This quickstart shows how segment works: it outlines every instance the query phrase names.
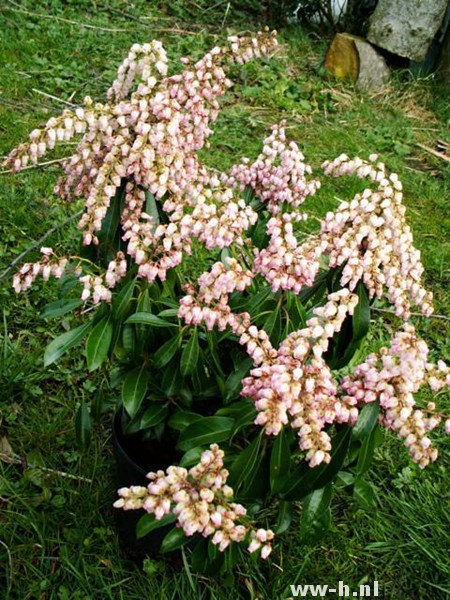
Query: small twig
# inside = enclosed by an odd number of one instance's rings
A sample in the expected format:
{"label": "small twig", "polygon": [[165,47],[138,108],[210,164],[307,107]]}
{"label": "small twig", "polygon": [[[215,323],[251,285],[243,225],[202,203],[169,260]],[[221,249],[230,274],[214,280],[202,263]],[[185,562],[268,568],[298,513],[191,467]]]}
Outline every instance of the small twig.
{"label": "small twig", "polygon": [[[74,475],[66,472],[45,467],[38,465],[28,464],[27,466],[30,468],[34,468],[46,473],[63,477],[69,479],[91,484],[92,484],[94,480],[81,476]],[[10,454],[0,453],[0,460],[9,464],[22,465],[22,460],[14,454]]]}
{"label": "small twig", "polygon": [[62,227],[63,227],[83,214],[83,210],[80,210],[64,221],[48,230],[45,234],[24,251],[10,263],[6,269],[1,273],[0,277],[0,281],[5,278],[12,269],[31,251],[38,247],[53,233]]}
{"label": "small twig", "polygon": [[8,555],[9,571],[9,572],[7,592],[8,596],[11,591],[12,587],[13,575],[13,567],[11,553],[9,548],[6,543],[1,540],[0,539],[0,544],[4,547]]}
{"label": "small twig", "polygon": [[[450,321],[450,317],[443,315],[434,314],[428,315],[418,312],[411,312],[410,315],[413,316],[429,318],[433,318],[448,321]],[[392,310],[373,307],[371,307],[371,310],[384,313],[391,314],[395,316],[396,316],[396,312]]]}
{"label": "small twig", "polygon": [[65,100],[55,96],[42,91],[35,88],[31,88],[33,92],[37,93],[51,99],[62,103],[72,107],[76,107],[77,105]]}
{"label": "small twig", "polygon": [[450,163],[450,157],[429,147],[424,145],[420,143],[416,143],[416,146],[419,147],[424,150],[437,157]]}
{"label": "small twig", "polygon": [[[58,159],[54,159],[47,161],[30,165],[26,167],[20,168],[20,172],[27,170],[43,167],[53,164],[64,162],[71,159],[73,157],[69,156],[67,157],[60,158]],[[15,173],[17,172],[12,169],[7,169],[9,170],[0,171],[0,175]]]}
{"label": "small twig", "polygon": [[229,13],[230,7],[231,5],[229,1],[227,4],[227,5],[223,19],[221,25],[220,29],[223,30],[227,18]]}
{"label": "small twig", "polygon": [[91,29],[104,31],[111,32],[127,32],[131,33],[133,30],[129,29],[119,28],[111,28],[93,25],[89,24],[79,21],[68,19],[54,15],[50,15],[39,13],[32,12],[24,9],[17,3],[12,0],[7,0],[9,4],[11,4],[18,8],[9,8],[14,11],[39,18],[49,19],[56,20],[67,23],[72,24]]}
{"label": "small twig", "polygon": [[147,23],[138,17],[135,16],[125,11],[119,10],[105,5],[100,7],[100,10],[111,13],[112,14],[117,14],[128,19],[141,24],[145,26],[146,27],[150,27],[152,26],[148,23]]}

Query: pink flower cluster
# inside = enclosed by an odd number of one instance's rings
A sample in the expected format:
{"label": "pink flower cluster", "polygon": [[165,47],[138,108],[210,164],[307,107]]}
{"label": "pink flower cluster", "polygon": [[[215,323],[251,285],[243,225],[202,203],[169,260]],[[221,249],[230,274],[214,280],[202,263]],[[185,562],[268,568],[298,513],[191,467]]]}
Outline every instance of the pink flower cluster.
{"label": "pink flower cluster", "polygon": [[311,174],[311,166],[304,164],[304,157],[295,142],[287,140],[285,130],[285,121],[272,127],[272,134],[265,139],[262,152],[253,164],[249,164],[248,158],[232,168],[229,176],[223,174],[223,181],[232,186],[239,186],[242,192],[246,186],[250,186],[261,201],[267,203],[267,209],[275,216],[283,210],[283,202],[295,209],[302,204],[307,196],[315,194],[320,187],[320,181],[312,179],[308,180],[306,176]]}
{"label": "pink flower cluster", "polygon": [[321,242],[321,250],[329,256],[330,267],[343,266],[341,285],[346,285],[353,291],[359,280],[363,281],[371,297],[375,296],[381,298],[385,289],[389,300],[394,306],[397,314],[405,320],[409,318],[411,304],[415,304],[427,315],[432,313],[432,295],[424,289],[421,283],[423,268],[420,258],[420,252],[414,248],[411,231],[405,220],[405,209],[402,203],[402,186],[396,174],[387,175],[383,164],[379,163],[375,166],[358,158],[351,160],[344,154],[333,161],[324,163],[325,173],[336,177],[354,174],[360,177],[368,177],[379,185],[376,190],[367,189],[361,194],[357,194],[351,202],[342,202],[337,211],[328,213],[322,223]]}
{"label": "pink flower cluster", "polygon": [[324,428],[333,423],[354,423],[358,417],[357,403],[351,398],[338,399],[337,388],[333,381],[331,371],[322,356],[328,347],[329,339],[339,331],[346,316],[352,313],[358,301],[358,297],[345,288],[329,295],[325,306],[314,309],[314,317],[308,320],[306,328],[292,333],[282,342],[275,356],[271,360],[252,370],[249,377],[244,379],[242,395],[253,399],[258,412],[255,423],[263,427],[267,435],[278,435],[283,426],[290,424],[291,428],[297,429],[300,440],[300,449],[306,452],[306,458],[311,467],[330,461],[331,438]]}
{"label": "pink flower cluster", "polygon": [[212,330],[216,325],[222,332],[228,325],[235,335],[239,336],[239,343],[246,346],[247,351],[256,365],[269,361],[276,357],[276,350],[272,347],[267,333],[251,324],[251,316],[247,313],[233,313],[229,305],[229,296],[232,292],[245,290],[252,283],[253,273],[243,268],[236,259],[228,257],[224,263],[220,262],[215,263],[209,271],[202,274],[198,279],[198,290],[193,286],[187,286],[188,294],[180,300],[180,308],[177,315],[187,323],[194,325],[205,323],[208,330]]}
{"label": "pink flower cluster", "polygon": [[27,290],[33,283],[39,275],[46,281],[52,276],[56,278],[60,278],[65,270],[68,260],[67,258],[57,259],[54,257],[54,253],[52,249],[47,247],[42,247],[40,250],[42,257],[41,261],[36,263],[24,263],[18,272],[13,276],[13,288],[18,293]]}
{"label": "pink flower cluster", "polygon": [[247,511],[242,505],[232,502],[233,489],[227,485],[228,471],[223,468],[223,451],[215,444],[211,444],[210,449],[203,452],[199,463],[190,469],[175,466],[171,466],[165,471],[151,472],[146,476],[151,480],[147,487],[134,486],[117,490],[120,498],[114,503],[114,507],[126,510],[144,509],[159,520],[171,512],[177,516],[178,526],[182,528],[186,536],[199,534],[205,537],[213,536],[212,543],[218,546],[220,551],[224,551],[232,542],[241,542],[250,537],[249,551],[254,552],[261,549],[261,557],[266,558],[272,550],[270,543],[274,536],[271,530],[259,529],[255,531],[249,523],[244,525],[240,522],[245,519]]}
{"label": "pink flower cluster", "polygon": [[[167,77],[167,57],[159,41],[133,46],[108,93],[109,103],[95,103],[87,96],[83,106],[73,111],[67,110],[59,117],[50,119],[43,130],[32,131],[30,143],[21,145],[10,153],[4,163],[17,171],[24,167],[30,159],[35,162],[57,143],[70,140],[77,134],[83,134],[74,154],[64,165],[65,175],[58,183],[55,191],[65,199],[83,196],[85,200],[85,211],[79,223],[85,245],[98,243],[97,235],[113,198],[120,193],[123,182],[127,180],[124,211],[121,220],[128,247],[125,251],[139,264],[139,275],[152,281],[157,277],[164,279],[167,271],[180,263],[183,251],[190,252],[190,238],[196,237],[209,248],[229,246],[232,242],[242,243],[243,232],[256,221],[257,214],[200,163],[196,152],[205,146],[212,131],[210,126],[217,118],[220,99],[231,84],[225,73],[234,62],[242,63],[273,51],[277,44],[275,33],[262,32],[253,38],[231,38],[227,48],[215,47],[193,66],[187,65],[181,73]],[[169,218],[170,224],[161,224],[143,211],[142,190],[151,193]],[[98,282],[99,274],[95,280],[88,279],[82,282],[90,287],[111,284]],[[93,298],[108,300],[108,294],[94,294]],[[140,81],[135,92],[129,94],[135,80]]]}
{"label": "pink flower cluster", "polygon": [[[439,452],[432,445],[428,433],[440,424],[442,417],[436,410],[435,402],[429,402],[425,409],[418,408],[414,396],[425,383],[435,392],[445,387],[450,387],[450,368],[441,360],[436,366],[428,361],[428,348],[425,342],[417,337],[414,327],[409,324],[405,324],[402,331],[396,333],[389,348],[382,348],[379,353],[369,355],[364,363],[360,364],[351,375],[346,376],[341,383],[343,401],[361,404],[379,401],[381,412],[379,422],[388,429],[396,431],[399,437],[403,439],[414,461],[423,468],[436,459]],[[446,421],[446,431],[450,434],[450,422]]]}
{"label": "pink flower cluster", "polygon": [[261,250],[255,249],[254,271],[261,274],[271,285],[272,291],[276,292],[280,289],[293,291],[297,295],[303,286],[312,286],[319,269],[320,246],[317,240],[312,236],[299,245],[294,232],[292,214],[286,213],[281,217],[272,217],[267,224],[267,232],[270,237],[268,246]]}

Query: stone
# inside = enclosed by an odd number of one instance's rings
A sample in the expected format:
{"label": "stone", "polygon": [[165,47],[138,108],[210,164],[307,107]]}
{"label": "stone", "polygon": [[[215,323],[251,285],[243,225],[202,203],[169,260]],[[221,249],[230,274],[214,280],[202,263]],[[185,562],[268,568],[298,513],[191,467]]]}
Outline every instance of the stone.
{"label": "stone", "polygon": [[389,70],[384,60],[370,44],[362,38],[346,33],[341,34],[336,34],[326,54],[325,61],[325,69],[331,74],[336,77],[352,81],[357,89],[366,92],[377,92],[384,89],[389,80],[390,76]]}
{"label": "stone", "polygon": [[417,62],[422,62],[433,39],[440,27],[448,5],[448,0],[379,0],[376,8],[371,17],[367,37],[370,42],[390,52]]}

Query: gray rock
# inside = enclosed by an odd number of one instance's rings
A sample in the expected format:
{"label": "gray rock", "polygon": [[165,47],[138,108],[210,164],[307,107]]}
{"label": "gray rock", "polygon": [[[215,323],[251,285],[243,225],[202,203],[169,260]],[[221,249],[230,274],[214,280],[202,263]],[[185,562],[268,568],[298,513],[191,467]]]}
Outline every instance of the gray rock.
{"label": "gray rock", "polygon": [[390,52],[410,59],[419,62],[423,60],[432,41],[441,24],[448,5],[448,0],[379,0],[375,11],[371,17],[369,29],[367,37],[370,42]]}
{"label": "gray rock", "polygon": [[359,72],[356,84],[357,89],[367,92],[375,92],[383,90],[389,81],[390,77],[390,72],[383,57],[379,55],[369,43],[364,40],[355,38],[354,42],[359,55]]}

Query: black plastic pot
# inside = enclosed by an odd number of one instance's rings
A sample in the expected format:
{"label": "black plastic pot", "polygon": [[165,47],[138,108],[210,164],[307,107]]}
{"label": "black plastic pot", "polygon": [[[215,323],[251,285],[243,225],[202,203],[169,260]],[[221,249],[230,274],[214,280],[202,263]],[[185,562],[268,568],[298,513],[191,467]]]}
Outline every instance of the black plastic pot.
{"label": "black plastic pot", "polygon": [[[121,413],[116,413],[112,426],[112,441],[117,464],[116,484],[118,488],[139,485],[146,486],[149,482],[145,475],[150,471],[164,470],[177,459],[173,444],[155,441],[142,441],[138,435],[124,435],[121,424]],[[156,558],[160,557],[160,546],[163,539],[173,525],[162,527],[139,539],[136,536],[136,525],[142,515],[146,514],[144,510],[137,510],[125,511],[121,509],[115,509],[115,514],[119,541],[123,550],[132,560],[141,561],[146,557]]]}

